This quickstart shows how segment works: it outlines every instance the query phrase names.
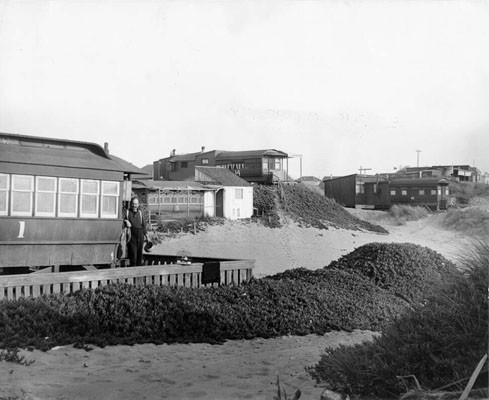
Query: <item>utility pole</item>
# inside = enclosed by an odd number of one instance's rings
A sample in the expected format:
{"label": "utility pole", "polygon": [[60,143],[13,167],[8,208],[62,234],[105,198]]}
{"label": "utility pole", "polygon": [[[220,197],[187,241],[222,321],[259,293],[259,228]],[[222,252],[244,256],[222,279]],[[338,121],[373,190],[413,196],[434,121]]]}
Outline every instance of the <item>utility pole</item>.
{"label": "utility pole", "polygon": [[417,167],[419,167],[419,153],[422,151],[420,150],[416,150],[417,154]]}
{"label": "utility pole", "polygon": [[359,174],[365,173],[367,171],[372,169],[370,168],[363,168],[361,165],[359,169]]}

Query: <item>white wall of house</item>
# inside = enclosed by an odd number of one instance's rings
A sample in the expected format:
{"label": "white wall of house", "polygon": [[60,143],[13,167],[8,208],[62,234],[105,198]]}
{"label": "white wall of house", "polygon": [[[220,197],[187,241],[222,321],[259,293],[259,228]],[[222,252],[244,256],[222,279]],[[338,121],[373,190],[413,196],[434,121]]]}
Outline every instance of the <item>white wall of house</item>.
{"label": "white wall of house", "polygon": [[224,217],[230,219],[241,219],[250,218],[253,214],[253,187],[251,186],[240,187],[226,186],[224,189]]}
{"label": "white wall of house", "polygon": [[215,217],[215,192],[213,191],[206,191],[204,194],[204,215],[208,217]]}

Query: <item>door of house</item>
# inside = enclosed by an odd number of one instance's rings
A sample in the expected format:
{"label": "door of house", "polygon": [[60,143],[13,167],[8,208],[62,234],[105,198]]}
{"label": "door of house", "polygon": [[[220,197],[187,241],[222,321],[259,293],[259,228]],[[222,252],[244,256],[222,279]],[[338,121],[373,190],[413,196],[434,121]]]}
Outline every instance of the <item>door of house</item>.
{"label": "door of house", "polygon": [[218,190],[216,194],[216,217],[224,217],[224,211],[223,213],[224,205],[224,190],[220,189],[222,190]]}

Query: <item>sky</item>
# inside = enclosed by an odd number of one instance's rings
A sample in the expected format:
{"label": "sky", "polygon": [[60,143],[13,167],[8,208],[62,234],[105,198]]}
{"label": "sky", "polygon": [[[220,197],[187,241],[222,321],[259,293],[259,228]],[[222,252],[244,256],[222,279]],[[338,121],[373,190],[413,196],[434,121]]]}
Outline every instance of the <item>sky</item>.
{"label": "sky", "polygon": [[166,0],[0,0],[0,132],[110,144],[110,152],[140,167],[167,156],[175,148],[177,155],[205,150],[234,150],[277,149],[290,154],[289,172],[295,179],[301,175],[336,176],[360,172],[394,172],[397,167],[463,164],[476,166],[483,172],[489,172],[489,0],[326,0],[322,1]]}

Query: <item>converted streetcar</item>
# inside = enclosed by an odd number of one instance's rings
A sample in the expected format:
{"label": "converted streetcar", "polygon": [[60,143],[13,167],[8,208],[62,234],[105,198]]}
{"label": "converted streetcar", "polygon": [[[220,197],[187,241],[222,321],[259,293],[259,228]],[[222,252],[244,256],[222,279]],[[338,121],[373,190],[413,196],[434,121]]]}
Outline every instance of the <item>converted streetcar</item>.
{"label": "converted streetcar", "polygon": [[0,274],[27,273],[41,270],[54,272],[67,271],[84,267],[88,269],[117,266],[116,251],[121,233],[123,203],[131,199],[131,175],[144,173],[139,169],[127,162],[109,154],[107,146],[103,147],[93,143],[0,133]]}

